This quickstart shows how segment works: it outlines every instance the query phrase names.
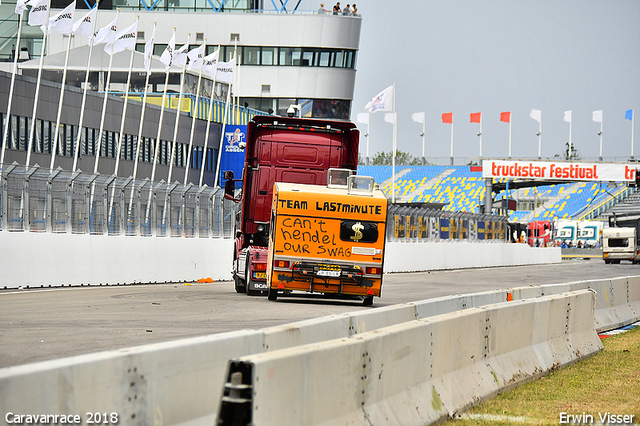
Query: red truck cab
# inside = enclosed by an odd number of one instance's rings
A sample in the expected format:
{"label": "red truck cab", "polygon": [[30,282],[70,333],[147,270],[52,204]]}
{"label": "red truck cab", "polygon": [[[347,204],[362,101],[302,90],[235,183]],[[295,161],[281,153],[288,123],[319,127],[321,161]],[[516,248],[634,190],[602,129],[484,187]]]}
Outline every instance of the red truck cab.
{"label": "red truck cab", "polygon": [[338,168],[357,170],[359,132],[354,123],[343,121],[267,116],[255,116],[248,126],[241,194],[234,194],[236,186],[232,183],[225,185],[225,195],[240,203],[236,216],[233,274],[237,293],[266,294],[267,249],[269,238],[269,225],[274,182],[283,182],[325,186],[327,182],[327,169]]}

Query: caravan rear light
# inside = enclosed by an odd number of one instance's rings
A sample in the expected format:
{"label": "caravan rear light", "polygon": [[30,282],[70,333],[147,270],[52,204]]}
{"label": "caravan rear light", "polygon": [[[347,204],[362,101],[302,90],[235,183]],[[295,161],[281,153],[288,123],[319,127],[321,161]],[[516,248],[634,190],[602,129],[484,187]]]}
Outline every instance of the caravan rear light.
{"label": "caravan rear light", "polygon": [[371,275],[379,275],[382,273],[382,269],[378,267],[367,267],[366,270],[366,274]]}
{"label": "caravan rear light", "polygon": [[258,263],[254,264],[254,270],[257,271],[266,271],[267,269],[267,264],[265,263]]}
{"label": "caravan rear light", "polygon": [[275,260],[274,265],[275,267],[282,268],[289,268],[290,264],[290,262],[289,261],[281,260]]}

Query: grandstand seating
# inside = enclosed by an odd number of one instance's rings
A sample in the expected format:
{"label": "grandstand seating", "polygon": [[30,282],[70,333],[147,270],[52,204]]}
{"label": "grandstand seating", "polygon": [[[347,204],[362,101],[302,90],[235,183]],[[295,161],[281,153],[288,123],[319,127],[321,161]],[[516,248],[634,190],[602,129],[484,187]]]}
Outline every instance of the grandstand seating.
{"label": "grandstand seating", "polygon": [[[470,166],[396,166],[395,196],[397,201],[417,203],[423,202],[446,203],[445,211],[478,212],[478,205],[484,200],[485,184],[481,171],[471,171]],[[618,194],[612,205],[627,195],[630,191],[620,194],[623,184],[619,184],[618,188],[608,189],[606,184],[594,182],[571,182],[564,184],[560,184],[520,189],[516,191],[510,190],[510,198],[534,201],[534,199],[543,201],[543,205],[534,211],[514,211],[509,213],[510,221],[552,220],[570,218],[581,218],[597,207],[607,203],[614,193]],[[359,174],[373,177],[390,199],[392,188],[391,180],[392,174],[392,166],[359,166]],[[493,196],[496,201],[501,200],[506,195],[504,191]]]}

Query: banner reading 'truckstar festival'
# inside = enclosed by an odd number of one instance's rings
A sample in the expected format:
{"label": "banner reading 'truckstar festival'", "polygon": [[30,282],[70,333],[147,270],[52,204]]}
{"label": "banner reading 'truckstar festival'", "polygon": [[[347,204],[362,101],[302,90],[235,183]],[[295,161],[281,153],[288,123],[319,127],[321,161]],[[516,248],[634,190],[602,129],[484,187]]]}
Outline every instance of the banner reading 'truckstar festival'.
{"label": "banner reading 'truckstar festival'", "polygon": [[[247,125],[226,125],[223,141],[223,150],[221,154],[219,180],[219,186],[224,187],[226,181],[223,177],[223,173],[230,170],[234,172],[234,179],[241,179],[245,157],[245,148],[240,148],[239,143],[246,143],[246,139]],[[242,187],[242,182],[236,182],[236,187]]]}
{"label": "banner reading 'truckstar festival'", "polygon": [[635,181],[636,175],[636,166],[627,164],[601,163],[571,162],[537,161],[482,160],[483,178],[532,179],[563,180],[572,181]]}

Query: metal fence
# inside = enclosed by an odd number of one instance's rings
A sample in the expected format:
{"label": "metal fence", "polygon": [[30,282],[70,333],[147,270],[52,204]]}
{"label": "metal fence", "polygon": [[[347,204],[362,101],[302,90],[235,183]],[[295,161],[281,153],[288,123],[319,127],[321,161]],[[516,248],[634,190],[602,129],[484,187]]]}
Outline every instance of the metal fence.
{"label": "metal fence", "polygon": [[203,238],[231,238],[233,234],[236,206],[233,201],[225,200],[221,189],[204,186],[184,185],[178,183],[152,182],[147,179],[141,180],[96,174],[64,171],[60,168],[52,171],[35,166],[27,168],[15,163],[3,168],[0,177],[0,231],[67,233],[101,235],[116,235]]}

